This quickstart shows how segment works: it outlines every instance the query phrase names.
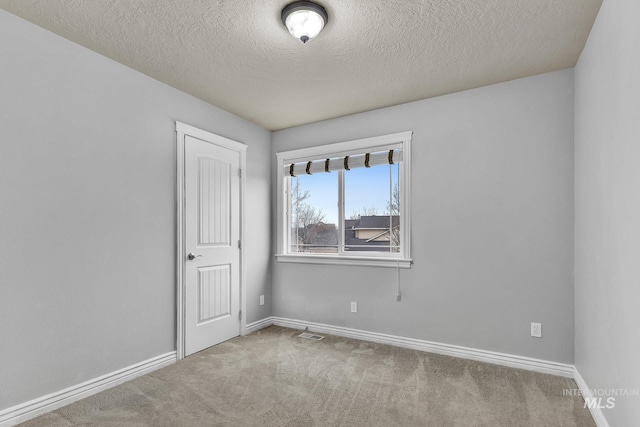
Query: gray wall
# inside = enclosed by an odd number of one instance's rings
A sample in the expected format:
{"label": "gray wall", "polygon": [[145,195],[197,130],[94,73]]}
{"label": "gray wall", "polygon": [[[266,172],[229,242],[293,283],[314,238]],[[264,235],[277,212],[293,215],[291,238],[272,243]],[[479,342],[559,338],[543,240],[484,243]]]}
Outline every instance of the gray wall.
{"label": "gray wall", "polygon": [[[248,144],[248,236],[248,318],[250,322],[270,315],[270,165],[264,160],[270,156],[270,132],[169,87],[0,10],[0,410],[119,369],[175,349],[175,119]],[[267,306],[257,306],[259,294],[267,294]]]}
{"label": "gray wall", "polygon": [[[575,71],[576,86],[575,107],[575,192],[576,208],[575,227],[576,233],[575,256],[576,288],[576,366],[590,388],[640,389],[640,97],[640,3],[636,0],[605,0]],[[603,410],[612,427],[640,426],[640,397],[616,399],[616,408]]]}
{"label": "gray wall", "polygon": [[[412,269],[401,271],[403,298],[400,303],[394,298],[396,273],[394,269],[273,263],[273,315],[564,362],[574,362],[573,226],[573,70],[566,70],[275,132],[272,139],[274,164],[275,152],[409,130],[413,130],[413,208],[412,253],[415,263]],[[531,321],[543,322],[544,339],[530,338]],[[359,314],[350,314],[349,301],[358,301]]]}

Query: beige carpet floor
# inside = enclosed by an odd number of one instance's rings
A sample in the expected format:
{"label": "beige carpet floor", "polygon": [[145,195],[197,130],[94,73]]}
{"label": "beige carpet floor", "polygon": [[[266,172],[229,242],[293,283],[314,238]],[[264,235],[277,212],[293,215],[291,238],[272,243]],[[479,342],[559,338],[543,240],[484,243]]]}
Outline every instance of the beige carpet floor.
{"label": "beige carpet floor", "polygon": [[273,326],[248,336],[236,338],[191,356],[180,362],[21,424],[22,427],[111,426],[126,427],[159,426],[345,426],[520,427],[529,426],[552,427],[596,427],[580,396],[563,396],[563,389],[576,388],[574,380],[346,338],[327,336],[319,342],[297,337],[300,331]]}

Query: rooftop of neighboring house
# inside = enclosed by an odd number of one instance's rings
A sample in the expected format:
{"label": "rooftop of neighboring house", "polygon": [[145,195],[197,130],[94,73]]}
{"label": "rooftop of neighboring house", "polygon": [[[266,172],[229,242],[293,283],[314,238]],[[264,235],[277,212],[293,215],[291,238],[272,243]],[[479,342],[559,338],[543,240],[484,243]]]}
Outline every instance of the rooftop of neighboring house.
{"label": "rooftop of neighboring house", "polygon": [[[370,216],[362,216],[358,219],[353,219],[345,221],[346,228],[363,229],[378,229],[383,230],[389,228],[389,215],[372,215]],[[399,215],[392,215],[392,223],[394,228],[399,225]]]}
{"label": "rooftop of neighboring house", "polygon": [[[372,251],[380,251],[379,246],[389,247],[390,241],[388,234],[390,220],[389,216],[369,215],[371,216],[362,216],[356,219],[345,219],[345,241],[344,239],[345,250]],[[293,236],[297,233],[300,244],[319,247],[333,247],[338,245],[338,236],[336,224],[331,223],[321,223],[307,225],[298,229],[292,228]],[[399,216],[395,215],[392,218],[393,229],[397,229],[399,225]]]}
{"label": "rooftop of neighboring house", "polygon": [[[326,223],[318,222],[320,223],[307,225],[306,227],[300,227],[298,230],[299,239],[301,244],[318,245],[337,246],[338,242],[337,229],[336,225],[331,223]],[[295,226],[292,230],[293,235],[297,234]]]}
{"label": "rooftop of neighboring house", "polygon": [[[383,216],[373,215],[371,216],[362,216],[356,219],[349,219],[345,220],[345,250],[370,251],[380,251],[379,246],[389,247],[390,241],[388,234],[390,220],[389,216]],[[395,215],[392,218],[393,229],[399,226],[399,216]],[[361,231],[370,231],[366,237],[362,238]],[[377,239],[379,237],[384,237],[385,233],[387,238]]]}

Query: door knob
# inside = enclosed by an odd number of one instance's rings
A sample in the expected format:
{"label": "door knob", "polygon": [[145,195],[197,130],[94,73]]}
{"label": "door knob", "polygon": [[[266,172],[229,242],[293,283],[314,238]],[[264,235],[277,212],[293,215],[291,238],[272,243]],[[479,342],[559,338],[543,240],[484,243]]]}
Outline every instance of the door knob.
{"label": "door knob", "polygon": [[203,256],[201,255],[196,255],[192,253],[189,253],[187,257],[189,260],[193,260],[197,258],[201,258]]}

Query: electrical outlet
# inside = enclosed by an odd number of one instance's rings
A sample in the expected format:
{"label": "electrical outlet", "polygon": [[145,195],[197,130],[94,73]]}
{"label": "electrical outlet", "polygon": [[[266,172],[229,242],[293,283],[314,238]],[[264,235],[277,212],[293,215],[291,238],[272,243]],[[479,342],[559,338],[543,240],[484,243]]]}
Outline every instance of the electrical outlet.
{"label": "electrical outlet", "polygon": [[542,324],[540,323],[531,322],[531,336],[533,337],[542,338]]}
{"label": "electrical outlet", "polygon": [[351,302],[351,313],[357,313],[357,302]]}
{"label": "electrical outlet", "polygon": [[260,295],[259,301],[259,305],[262,305],[260,306],[264,305],[264,295]]}

